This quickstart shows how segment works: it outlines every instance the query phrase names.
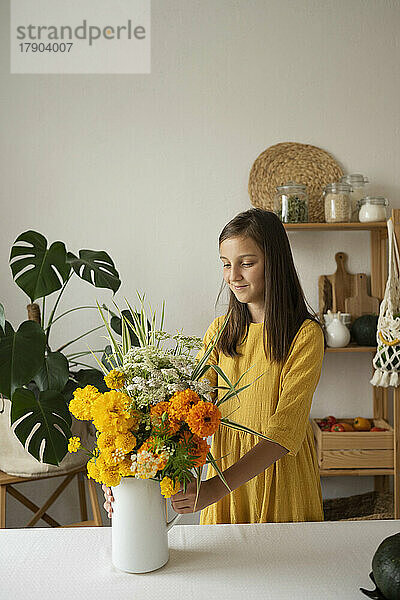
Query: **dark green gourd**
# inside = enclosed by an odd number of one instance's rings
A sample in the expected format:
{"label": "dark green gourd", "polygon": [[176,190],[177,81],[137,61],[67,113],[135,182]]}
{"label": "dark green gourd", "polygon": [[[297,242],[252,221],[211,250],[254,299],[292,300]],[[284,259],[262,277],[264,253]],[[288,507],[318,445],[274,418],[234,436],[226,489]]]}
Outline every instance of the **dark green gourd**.
{"label": "dark green gourd", "polygon": [[352,334],[357,344],[361,346],[376,346],[376,336],[378,319],[378,315],[363,315],[355,320],[351,328]]}
{"label": "dark green gourd", "polygon": [[386,600],[400,600],[400,532],[383,540],[375,552],[372,562],[372,570],[376,584]]}

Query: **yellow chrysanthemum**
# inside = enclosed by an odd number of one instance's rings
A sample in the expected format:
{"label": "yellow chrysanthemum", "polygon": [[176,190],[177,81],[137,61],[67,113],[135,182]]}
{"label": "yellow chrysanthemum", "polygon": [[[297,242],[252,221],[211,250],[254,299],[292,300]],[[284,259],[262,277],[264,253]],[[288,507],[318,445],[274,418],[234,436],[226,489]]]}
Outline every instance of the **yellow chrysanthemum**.
{"label": "yellow chrysanthemum", "polygon": [[125,384],[125,377],[124,373],[116,369],[112,369],[104,378],[105,383],[110,389],[115,390],[121,389]]}
{"label": "yellow chrysanthemum", "polygon": [[118,465],[119,471],[119,472],[123,477],[128,476],[132,476],[133,474],[132,469],[131,471],[132,461],[129,457],[127,457]]}
{"label": "yellow chrysanthemum", "polygon": [[110,487],[118,485],[120,482],[121,476],[119,472],[119,465],[111,465],[107,463],[102,453],[96,458],[96,465],[99,470],[99,474],[100,482],[105,484],[106,486]]}
{"label": "yellow chrysanthemum", "polygon": [[126,454],[132,451],[135,447],[137,442],[136,437],[129,431],[125,433],[119,434],[115,437],[115,442],[116,448],[120,449]]}
{"label": "yellow chrysanthemum", "polygon": [[92,419],[92,409],[93,403],[100,395],[100,394],[97,388],[91,385],[88,385],[84,388],[78,388],[74,391],[73,396],[69,404],[69,410],[77,419],[82,420],[88,420]]}
{"label": "yellow chrysanthemum", "polygon": [[94,400],[92,407],[92,416],[94,424],[97,430],[104,432],[104,431],[115,434],[120,433],[125,433],[139,424],[137,415],[133,416],[128,412],[128,407],[130,403],[130,398],[124,393],[116,391],[111,391],[103,394]]}
{"label": "yellow chrysanthemum", "polygon": [[133,450],[136,445],[136,438],[131,432],[121,433],[115,435],[108,432],[102,432],[99,436],[97,440],[98,447],[101,451],[101,455],[107,464],[113,466],[122,462],[127,454]]}
{"label": "yellow chrysanthemum", "polygon": [[210,402],[205,402],[201,400],[191,408],[186,419],[187,424],[192,432],[202,438],[212,435],[217,431],[221,418],[221,413],[217,406]]}
{"label": "yellow chrysanthemum", "polygon": [[92,458],[87,464],[87,468],[88,478],[93,478],[96,482],[101,483],[99,469],[94,458]]}
{"label": "yellow chrysanthemum", "polygon": [[168,411],[168,414],[171,420],[178,421],[182,421],[186,419],[191,408],[195,405],[200,401],[200,397],[197,393],[190,389],[186,389],[186,390],[175,393],[170,400]]}
{"label": "yellow chrysanthemum", "polygon": [[81,441],[79,437],[75,436],[69,439],[68,447],[68,451],[72,453],[73,452],[77,452],[77,451],[81,446]]}
{"label": "yellow chrysanthemum", "polygon": [[165,477],[161,480],[160,485],[161,493],[165,498],[169,498],[180,490],[180,485],[179,481],[174,482],[171,478],[167,477]]}
{"label": "yellow chrysanthemum", "polygon": [[112,450],[116,447],[115,442],[116,436],[112,433],[105,431],[101,432],[97,439],[97,444],[98,448],[102,451],[108,450]]}
{"label": "yellow chrysanthemum", "polygon": [[105,484],[108,487],[114,487],[120,484],[121,479],[121,475],[117,467],[113,467],[102,471],[100,473],[101,482]]}

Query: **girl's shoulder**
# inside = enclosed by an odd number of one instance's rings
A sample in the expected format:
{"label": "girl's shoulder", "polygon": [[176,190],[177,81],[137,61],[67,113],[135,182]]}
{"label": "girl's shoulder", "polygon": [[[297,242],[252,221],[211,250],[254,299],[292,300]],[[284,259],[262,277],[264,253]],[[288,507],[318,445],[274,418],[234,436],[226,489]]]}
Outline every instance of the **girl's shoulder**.
{"label": "girl's shoulder", "polygon": [[224,322],[226,315],[221,315],[223,316],[216,317],[211,323],[207,329],[205,335],[207,337],[214,335],[222,326]]}
{"label": "girl's shoulder", "polygon": [[324,336],[322,326],[318,323],[312,319],[308,318],[304,320],[293,339],[291,346],[292,348],[296,345],[303,344],[308,344],[319,347],[324,345]]}

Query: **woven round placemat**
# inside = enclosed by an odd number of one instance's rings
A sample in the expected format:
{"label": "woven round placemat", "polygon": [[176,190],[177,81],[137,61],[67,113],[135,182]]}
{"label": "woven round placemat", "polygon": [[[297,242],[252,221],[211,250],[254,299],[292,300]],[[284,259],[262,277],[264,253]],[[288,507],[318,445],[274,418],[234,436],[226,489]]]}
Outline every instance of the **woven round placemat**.
{"label": "woven round placemat", "polygon": [[273,204],[277,186],[285,184],[290,181],[306,185],[309,202],[309,222],[325,222],[324,206],[321,200],[323,189],[328,183],[339,181],[343,173],[342,169],[329,153],[315,146],[293,142],[283,142],[270,147],[260,154],[255,161],[251,169],[249,178],[248,189],[251,202],[254,207],[273,210]]}

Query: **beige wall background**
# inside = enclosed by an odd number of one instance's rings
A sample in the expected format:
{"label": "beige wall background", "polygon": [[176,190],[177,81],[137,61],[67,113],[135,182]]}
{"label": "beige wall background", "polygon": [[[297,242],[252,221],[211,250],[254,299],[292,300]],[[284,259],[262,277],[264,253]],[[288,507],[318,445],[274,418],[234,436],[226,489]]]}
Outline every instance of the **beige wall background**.
{"label": "beige wall background", "polygon": [[[124,296],[134,301],[136,290],[144,292],[154,307],[166,299],[166,326],[172,330],[183,328],[189,334],[202,335],[215,316],[214,305],[221,281],[217,242],[221,227],[237,213],[250,207],[247,191],[248,174],[254,160],[264,149],[278,142],[291,141],[314,144],[331,152],[347,172],[362,172],[371,179],[372,191],[388,197],[392,207],[399,207],[399,48],[400,8],[397,0],[152,0],[152,74],[146,75],[9,75],[9,4],[0,0],[0,22],[2,42],[0,95],[1,143],[0,179],[1,183],[0,298],[14,327],[26,318],[27,297],[13,282],[7,259],[11,245],[19,234],[29,228],[43,233],[50,243],[61,239],[72,253],[82,248],[106,250],[113,258],[123,283],[115,299],[122,306]],[[372,389],[369,383],[370,364],[366,356],[331,354],[326,357],[311,416],[372,416]],[[289,235],[295,260],[309,303],[317,309],[317,277],[335,270],[334,253],[340,249],[348,253],[351,272],[370,272],[368,233],[294,232]],[[72,313],[58,322],[53,331],[53,348],[100,324],[95,309]],[[75,277],[66,289],[61,309],[111,300],[111,292],[98,290]],[[322,478],[323,497],[351,495],[374,489],[371,477]],[[78,518],[76,489],[60,497],[50,514],[69,523]],[[54,481],[20,485],[35,502],[43,501],[55,486]],[[30,513],[9,497],[7,526],[17,528]],[[97,332],[70,347],[76,351],[105,344]],[[186,522],[198,523],[198,515],[188,516]]]}

